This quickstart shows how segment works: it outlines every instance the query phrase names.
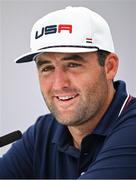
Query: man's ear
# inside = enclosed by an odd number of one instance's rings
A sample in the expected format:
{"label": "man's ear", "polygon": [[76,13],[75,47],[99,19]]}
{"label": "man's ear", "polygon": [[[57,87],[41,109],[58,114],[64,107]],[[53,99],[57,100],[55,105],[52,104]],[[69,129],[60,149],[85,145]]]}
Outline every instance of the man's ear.
{"label": "man's ear", "polygon": [[105,66],[105,71],[107,79],[108,80],[113,80],[117,72],[118,68],[119,60],[117,55],[113,53],[110,53],[105,60],[105,64],[104,68]]}

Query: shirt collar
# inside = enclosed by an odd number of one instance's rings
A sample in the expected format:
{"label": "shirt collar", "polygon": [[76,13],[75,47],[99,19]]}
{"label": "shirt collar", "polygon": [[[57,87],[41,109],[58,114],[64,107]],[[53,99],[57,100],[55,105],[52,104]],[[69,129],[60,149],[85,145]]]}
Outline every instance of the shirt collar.
{"label": "shirt collar", "polygon": [[56,129],[56,130],[53,137],[52,142],[53,143],[57,144],[57,149],[58,147],[59,151],[61,151],[73,156],[73,157],[78,158],[80,154],[80,151],[78,149],[74,148],[74,146],[72,144],[72,137],[67,127],[68,126],[65,126],[61,124],[58,123]]}
{"label": "shirt collar", "polygon": [[103,117],[95,129],[94,128],[93,134],[97,134],[106,136],[111,130],[111,126],[117,119],[123,109],[124,104],[126,101],[128,97],[128,94],[126,90],[126,86],[125,82],[121,81],[117,81],[115,82],[114,83],[114,87],[116,91],[116,92],[111,103],[111,104],[108,109],[105,113]]}

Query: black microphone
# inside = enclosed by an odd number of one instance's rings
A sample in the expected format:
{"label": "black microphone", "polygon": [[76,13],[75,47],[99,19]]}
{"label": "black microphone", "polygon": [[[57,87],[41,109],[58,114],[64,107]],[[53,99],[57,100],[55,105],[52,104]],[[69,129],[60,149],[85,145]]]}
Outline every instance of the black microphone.
{"label": "black microphone", "polygon": [[1,137],[0,138],[0,147],[2,147],[11,143],[21,138],[22,136],[22,135],[21,131],[17,130],[18,131],[15,131],[6,135],[5,135]]}

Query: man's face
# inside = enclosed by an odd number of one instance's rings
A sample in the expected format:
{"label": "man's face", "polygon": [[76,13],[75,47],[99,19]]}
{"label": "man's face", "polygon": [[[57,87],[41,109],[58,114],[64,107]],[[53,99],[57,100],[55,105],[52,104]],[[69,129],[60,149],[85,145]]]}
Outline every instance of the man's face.
{"label": "man's face", "polygon": [[97,54],[95,52],[91,53],[43,53],[37,56],[36,60],[38,68],[40,84],[42,93],[44,97],[46,103],[49,109],[60,123],[70,126],[75,126],[86,122],[90,120],[95,116],[99,114],[105,105],[107,99],[108,93],[108,85],[107,81],[104,67],[99,65],[98,60]]}

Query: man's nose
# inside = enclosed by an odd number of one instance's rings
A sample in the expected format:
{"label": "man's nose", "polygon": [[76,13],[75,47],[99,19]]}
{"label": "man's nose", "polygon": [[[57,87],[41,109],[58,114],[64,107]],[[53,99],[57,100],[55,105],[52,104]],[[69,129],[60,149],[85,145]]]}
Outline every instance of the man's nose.
{"label": "man's nose", "polygon": [[61,69],[57,69],[56,71],[55,69],[54,75],[53,84],[53,88],[56,89],[60,89],[65,88],[70,86],[70,80],[68,74],[65,70]]}

